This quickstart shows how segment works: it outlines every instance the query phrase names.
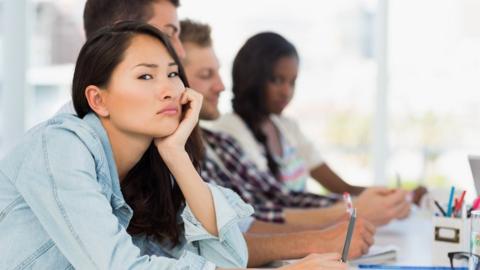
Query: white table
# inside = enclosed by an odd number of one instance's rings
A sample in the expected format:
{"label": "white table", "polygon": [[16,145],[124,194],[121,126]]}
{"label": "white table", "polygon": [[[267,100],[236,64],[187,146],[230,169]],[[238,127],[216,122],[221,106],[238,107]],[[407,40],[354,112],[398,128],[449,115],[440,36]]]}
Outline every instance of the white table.
{"label": "white table", "polygon": [[375,244],[382,245],[387,245],[392,244],[398,247],[397,260],[391,264],[402,265],[407,265],[428,266],[432,265],[432,244],[434,235],[432,221],[428,213],[425,213],[417,209],[413,209],[412,214],[407,219],[403,220],[395,221],[384,227],[379,228],[375,237]]}
{"label": "white table", "polygon": [[[392,222],[386,226],[378,228],[375,237],[375,245],[385,246],[388,245],[394,245],[398,247],[397,260],[386,264],[391,265],[425,266],[432,266],[432,246],[434,233],[431,214],[427,213],[416,208],[413,208],[410,216],[404,220],[397,220]],[[274,264],[277,266],[281,265],[281,261]],[[351,266],[350,269],[358,269],[354,266]]]}

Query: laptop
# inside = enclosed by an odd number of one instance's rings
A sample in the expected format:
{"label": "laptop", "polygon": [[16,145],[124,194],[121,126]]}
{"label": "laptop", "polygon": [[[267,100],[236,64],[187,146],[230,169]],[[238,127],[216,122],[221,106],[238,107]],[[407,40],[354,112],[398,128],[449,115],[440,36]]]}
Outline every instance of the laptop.
{"label": "laptop", "polygon": [[480,155],[469,155],[468,158],[474,182],[475,190],[477,195],[480,194]]}

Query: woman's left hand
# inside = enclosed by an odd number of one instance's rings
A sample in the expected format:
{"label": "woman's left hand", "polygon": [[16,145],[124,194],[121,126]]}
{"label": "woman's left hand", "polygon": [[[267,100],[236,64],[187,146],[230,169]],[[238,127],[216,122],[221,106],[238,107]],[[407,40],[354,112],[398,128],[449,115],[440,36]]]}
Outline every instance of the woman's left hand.
{"label": "woman's left hand", "polygon": [[179,125],[175,131],[175,132],[168,136],[161,138],[155,138],[154,142],[159,152],[163,159],[167,158],[168,156],[177,152],[185,152],[185,144],[193,129],[197,124],[202,103],[203,97],[201,94],[187,87],[180,98],[180,103],[185,110],[183,113],[183,117],[180,121]]}

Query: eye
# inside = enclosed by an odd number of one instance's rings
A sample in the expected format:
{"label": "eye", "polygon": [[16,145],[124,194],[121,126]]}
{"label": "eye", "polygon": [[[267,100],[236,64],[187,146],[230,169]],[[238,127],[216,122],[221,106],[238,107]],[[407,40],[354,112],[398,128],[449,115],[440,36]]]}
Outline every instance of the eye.
{"label": "eye", "polygon": [[214,72],[211,70],[204,70],[204,71],[199,73],[198,76],[198,78],[203,80],[207,80],[211,79],[214,75]]}
{"label": "eye", "polygon": [[145,80],[149,80],[153,79],[153,76],[149,74],[144,74],[140,76],[139,75],[138,79]]}
{"label": "eye", "polygon": [[168,77],[169,78],[178,77],[179,76],[178,72],[171,72],[167,75]]}
{"label": "eye", "polygon": [[284,81],[283,78],[282,78],[278,76],[275,76],[271,78],[271,82],[274,84],[281,85],[279,84],[283,84]]}

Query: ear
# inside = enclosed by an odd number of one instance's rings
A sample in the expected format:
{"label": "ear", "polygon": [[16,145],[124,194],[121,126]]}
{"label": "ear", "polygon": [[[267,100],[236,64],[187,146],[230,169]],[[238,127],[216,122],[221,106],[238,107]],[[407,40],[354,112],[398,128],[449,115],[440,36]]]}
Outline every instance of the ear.
{"label": "ear", "polygon": [[99,87],[92,85],[88,85],[85,91],[85,95],[88,103],[90,107],[98,116],[103,117],[108,117],[109,113],[108,109],[106,105],[106,94],[107,94],[105,90],[101,90]]}

